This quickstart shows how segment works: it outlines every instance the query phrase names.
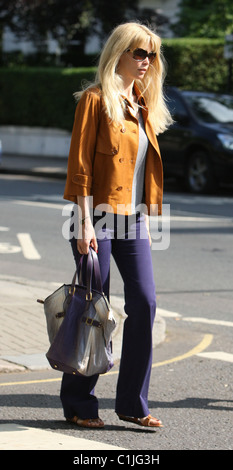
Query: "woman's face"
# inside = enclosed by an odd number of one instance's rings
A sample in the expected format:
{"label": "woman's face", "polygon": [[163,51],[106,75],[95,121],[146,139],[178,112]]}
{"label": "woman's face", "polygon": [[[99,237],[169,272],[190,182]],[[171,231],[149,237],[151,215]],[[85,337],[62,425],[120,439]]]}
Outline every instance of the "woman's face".
{"label": "woman's face", "polygon": [[[133,51],[124,52],[121,57],[119,61],[117,69],[117,73],[122,77],[125,82],[131,82],[135,80],[142,80],[149,67],[149,60],[147,56],[144,60],[137,61],[133,57]],[[145,50],[149,53],[153,51],[149,43],[145,43],[139,46]]]}

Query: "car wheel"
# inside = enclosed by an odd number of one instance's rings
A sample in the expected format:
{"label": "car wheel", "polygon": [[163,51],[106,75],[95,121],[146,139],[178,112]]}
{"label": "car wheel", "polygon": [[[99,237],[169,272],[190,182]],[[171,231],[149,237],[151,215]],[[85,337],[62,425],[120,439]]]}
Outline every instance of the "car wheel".
{"label": "car wheel", "polygon": [[209,159],[206,153],[201,150],[197,150],[189,158],[186,170],[185,179],[186,185],[188,189],[192,192],[199,193],[204,193],[213,189],[214,183],[214,178]]}

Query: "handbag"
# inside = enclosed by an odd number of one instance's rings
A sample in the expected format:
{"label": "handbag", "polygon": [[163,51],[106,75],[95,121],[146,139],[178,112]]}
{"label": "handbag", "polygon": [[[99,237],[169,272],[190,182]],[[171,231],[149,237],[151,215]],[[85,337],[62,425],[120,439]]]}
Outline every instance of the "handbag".
{"label": "handbag", "polygon": [[[87,258],[86,277],[86,286],[79,284],[75,285],[74,278],[65,300],[65,314],[62,322],[46,355],[47,358],[52,368],[69,374],[89,376],[106,373],[113,367],[112,348],[112,333],[116,327],[116,322],[111,308],[107,298],[103,293],[101,277],[98,258],[94,250],[90,248]],[[95,278],[96,290],[92,288],[93,280],[93,274]]]}
{"label": "handbag", "polygon": [[67,311],[69,305],[72,299],[73,295],[75,291],[75,284],[77,273],[75,272],[71,284],[64,284],[47,297],[45,300],[37,299],[37,302],[41,303],[44,307],[44,311],[46,319],[47,331],[49,339],[51,345],[62,323]]}
{"label": "handbag", "polygon": [[[37,298],[37,302],[43,304],[46,319],[47,331],[49,339],[51,345],[62,323],[67,311],[69,305],[71,301],[75,291],[75,285],[77,274],[77,272],[75,271],[71,284],[64,284],[57,289],[44,300],[38,299]],[[78,268],[78,275],[79,283],[82,284],[82,267],[83,257],[81,257]]]}

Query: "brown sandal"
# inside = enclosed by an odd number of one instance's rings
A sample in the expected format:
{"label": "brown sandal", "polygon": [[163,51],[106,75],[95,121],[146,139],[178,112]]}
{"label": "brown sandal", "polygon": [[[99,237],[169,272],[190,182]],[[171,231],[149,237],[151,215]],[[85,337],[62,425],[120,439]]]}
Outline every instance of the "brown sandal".
{"label": "brown sandal", "polygon": [[78,426],[86,428],[103,428],[104,426],[104,422],[99,418],[93,418],[83,419],[79,418],[76,416],[72,417],[74,418],[68,419],[68,418],[66,419],[67,421],[75,424]]}
{"label": "brown sandal", "polygon": [[119,419],[124,421],[131,422],[138,425],[146,427],[163,427],[161,420],[155,418],[150,415],[146,416],[148,417],[138,418],[130,417],[122,415],[118,415]]}

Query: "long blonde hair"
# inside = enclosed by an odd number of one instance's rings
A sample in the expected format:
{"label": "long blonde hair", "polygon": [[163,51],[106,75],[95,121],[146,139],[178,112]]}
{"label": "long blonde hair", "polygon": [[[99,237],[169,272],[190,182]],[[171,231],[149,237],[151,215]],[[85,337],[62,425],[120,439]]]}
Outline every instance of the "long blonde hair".
{"label": "long blonde hair", "polygon": [[[131,22],[119,25],[115,28],[106,42],[101,54],[95,80],[95,82],[88,86],[89,89],[94,86],[101,89],[105,105],[106,113],[113,122],[120,124],[124,119],[124,103],[121,98],[123,93],[123,84],[121,76],[117,72],[117,66],[121,56],[128,48],[132,50],[147,42],[149,43],[153,51],[157,53],[155,60],[149,67],[142,80],[137,80],[136,83],[145,99],[149,114],[149,118],[156,134],[164,132],[169,126],[173,122],[165,101],[163,93],[163,84],[165,76],[165,62],[161,50],[161,38],[146,26],[139,23]],[[83,91],[74,94],[76,98],[81,98]]]}

